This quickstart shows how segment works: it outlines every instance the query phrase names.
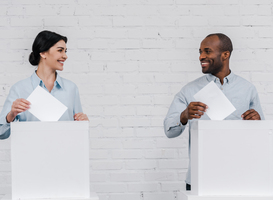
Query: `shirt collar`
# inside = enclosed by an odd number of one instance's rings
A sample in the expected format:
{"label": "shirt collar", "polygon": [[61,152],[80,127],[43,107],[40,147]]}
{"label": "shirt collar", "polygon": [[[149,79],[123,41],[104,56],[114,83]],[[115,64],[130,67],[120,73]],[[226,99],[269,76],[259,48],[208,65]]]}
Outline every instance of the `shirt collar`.
{"label": "shirt collar", "polygon": [[[35,89],[39,84],[42,88],[44,85],[44,84],[42,80],[40,79],[36,73],[36,71],[32,74],[31,78],[33,89]],[[56,71],[56,77],[57,77],[54,83],[54,87],[55,86],[58,88],[63,88],[63,82],[61,78]]]}
{"label": "shirt collar", "polygon": [[56,77],[57,77],[55,82],[57,83],[55,84],[61,88],[63,88],[63,82],[61,77],[59,76],[57,72],[56,73]]}
{"label": "shirt collar", "polygon": [[[235,76],[235,74],[231,71],[229,75],[224,78],[224,83],[231,83],[233,80]],[[215,76],[211,74],[207,74],[207,79],[210,83],[212,81],[216,82],[218,79],[220,82],[219,78],[218,78]]]}

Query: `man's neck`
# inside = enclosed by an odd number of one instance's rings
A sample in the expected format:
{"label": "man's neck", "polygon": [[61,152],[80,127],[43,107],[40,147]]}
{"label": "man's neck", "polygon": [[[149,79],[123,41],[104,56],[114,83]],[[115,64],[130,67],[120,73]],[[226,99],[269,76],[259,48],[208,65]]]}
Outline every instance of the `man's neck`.
{"label": "man's neck", "polygon": [[231,72],[231,71],[228,67],[227,70],[224,70],[214,75],[215,76],[220,79],[221,84],[223,85],[224,81],[224,78],[228,76]]}

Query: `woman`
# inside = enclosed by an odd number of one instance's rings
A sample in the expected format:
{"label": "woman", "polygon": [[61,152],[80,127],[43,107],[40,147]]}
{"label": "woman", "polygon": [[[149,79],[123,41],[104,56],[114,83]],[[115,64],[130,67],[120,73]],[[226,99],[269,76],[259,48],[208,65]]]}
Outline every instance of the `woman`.
{"label": "woman", "polygon": [[39,121],[36,117],[27,111],[30,107],[30,102],[26,100],[35,88],[39,85],[50,93],[68,108],[59,121],[65,121],[74,120],[79,121],[88,120],[87,115],[82,113],[82,109],[77,86],[74,83],[59,76],[56,71],[58,70],[62,71],[64,63],[67,58],[66,51],[67,50],[66,46],[67,38],[56,33],[48,31],[42,31],[37,36],[34,41],[32,48],[32,52],[29,57],[29,62],[34,66],[38,65],[37,69],[29,78],[20,81],[11,87],[9,94],[4,104],[0,117],[0,139],[5,139],[9,137],[10,133],[10,122],[17,121]]}

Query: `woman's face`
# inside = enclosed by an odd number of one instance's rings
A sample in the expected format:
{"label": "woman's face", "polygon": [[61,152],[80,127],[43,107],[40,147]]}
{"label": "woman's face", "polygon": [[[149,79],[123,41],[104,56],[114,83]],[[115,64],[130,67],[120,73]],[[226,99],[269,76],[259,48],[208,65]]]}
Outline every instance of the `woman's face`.
{"label": "woman's face", "polygon": [[65,61],[68,57],[67,58],[66,52],[67,48],[66,47],[66,43],[62,40],[61,40],[58,42],[47,51],[40,54],[42,58],[44,58],[43,60],[46,65],[47,66],[54,70],[58,70],[62,71],[63,70],[63,66]]}

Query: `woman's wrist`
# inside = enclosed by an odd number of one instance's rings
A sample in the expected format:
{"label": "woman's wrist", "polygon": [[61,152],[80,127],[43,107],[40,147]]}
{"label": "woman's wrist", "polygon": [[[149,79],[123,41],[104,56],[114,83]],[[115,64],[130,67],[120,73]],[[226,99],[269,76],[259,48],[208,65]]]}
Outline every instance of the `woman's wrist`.
{"label": "woman's wrist", "polygon": [[11,112],[9,112],[6,117],[7,124],[8,123],[9,123],[13,121],[14,121],[15,117],[14,118]]}

